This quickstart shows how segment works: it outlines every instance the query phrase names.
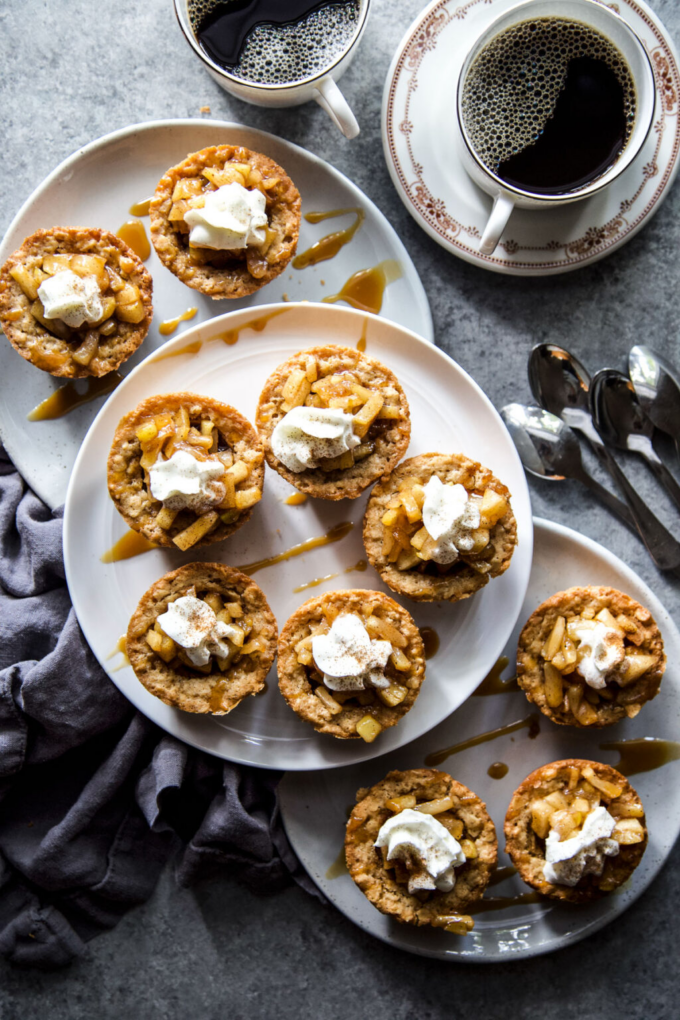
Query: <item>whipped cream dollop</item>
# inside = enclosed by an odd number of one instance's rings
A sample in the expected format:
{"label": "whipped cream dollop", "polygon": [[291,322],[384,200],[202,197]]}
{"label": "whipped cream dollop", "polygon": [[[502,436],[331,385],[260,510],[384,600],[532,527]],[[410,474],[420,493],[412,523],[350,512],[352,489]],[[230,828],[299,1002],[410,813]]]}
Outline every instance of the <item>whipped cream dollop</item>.
{"label": "whipped cream dollop", "polygon": [[267,216],[265,210],[265,197],[258,189],[250,190],[233,181],[206,194],[204,207],[187,210],[184,216],[185,223],[190,227],[189,243],[195,247],[203,247],[218,250],[234,250],[263,244],[266,238]]}
{"label": "whipped cream dollop", "polygon": [[601,621],[579,619],[570,623],[569,632],[577,642],[578,670],[588,685],[595,689],[605,688],[607,675],[623,662],[625,654],[623,639],[621,634]]}
{"label": "whipped cream dollop", "polygon": [[432,554],[432,559],[439,564],[445,565],[457,561],[460,552],[470,552],[475,542],[470,532],[480,527],[480,512],[478,506],[470,500],[464,486],[458,483],[453,485],[442,483],[438,476],[433,475],[424,487],[425,497],[422,511],[423,523],[428,533],[437,544]]}
{"label": "whipped cream dollop", "polygon": [[164,633],[184,649],[190,661],[197,666],[203,666],[209,662],[211,653],[222,659],[228,656],[230,649],[224,640],[237,635],[234,626],[217,620],[216,614],[205,602],[193,596],[183,596],[168,605],[166,613],[159,616],[157,621]]}
{"label": "whipped cream dollop", "polygon": [[163,460],[159,457],[149,469],[149,485],[152,496],[170,509],[192,509],[198,512],[217,504],[224,498],[225,490],[223,483],[216,481],[224,475],[226,469],[221,461],[216,458],[200,460],[185,450],[176,450],[168,460]]}
{"label": "whipped cream dollop", "polygon": [[339,691],[364,690],[367,684],[381,688],[389,687],[390,683],[382,671],[392,651],[392,645],[388,641],[371,639],[361,619],[352,613],[336,617],[328,634],[314,636],[312,644],[312,654],[317,667],[324,675],[324,684],[331,690]]}
{"label": "whipped cream dollop", "polygon": [[569,839],[561,841],[557,832],[552,828],[546,838],[544,876],[547,881],[572,887],[576,885],[581,878],[589,874],[602,875],[606,856],[616,856],[619,852],[619,842],[610,838],[616,821],[604,806],[598,806],[587,815],[581,830]]}
{"label": "whipped cream dollop", "polygon": [[408,866],[410,873],[408,888],[410,894],[420,890],[437,890],[449,893],[455,886],[455,867],[464,864],[466,859],[459,843],[443,825],[434,816],[409,809],[405,809],[387,820],[380,829],[375,847],[387,847],[387,860],[400,859]]}
{"label": "whipped cream dollop", "polygon": [[361,440],[353,432],[353,415],[336,408],[321,408],[298,406],[289,411],[276,426],[271,436],[271,447],[275,457],[290,470],[297,473],[317,467],[320,459],[337,457],[360,444]]}
{"label": "whipped cream dollop", "polygon": [[60,319],[70,328],[78,328],[86,322],[92,324],[100,320],[104,310],[97,278],[93,275],[80,276],[69,269],[65,269],[45,279],[38,289],[38,296],[43,305],[45,319]]}

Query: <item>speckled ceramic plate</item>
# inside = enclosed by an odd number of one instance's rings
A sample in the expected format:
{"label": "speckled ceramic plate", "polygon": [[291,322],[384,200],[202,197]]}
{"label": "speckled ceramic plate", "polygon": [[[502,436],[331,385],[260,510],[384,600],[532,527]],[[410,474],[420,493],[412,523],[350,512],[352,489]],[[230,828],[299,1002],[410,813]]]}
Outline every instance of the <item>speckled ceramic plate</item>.
{"label": "speckled ceramic plate", "polygon": [[642,0],[621,0],[613,6],[638,34],[649,54],[657,82],[657,103],[652,131],[637,158],[613,184],[591,198],[549,210],[515,209],[494,254],[482,256],[478,246],[492,207],[492,198],[476,186],[463,168],[457,148],[461,142],[454,122],[458,77],[469,48],[486,26],[515,4],[517,0],[433,0],[417,18],[400,43],[387,76],[383,98],[382,119],[383,146],[390,175],[404,204],[419,225],[437,242],[454,254],[487,269],[514,275],[548,275],[569,271],[597,261],[626,243],[659,208],[677,174],[680,149],[680,122],[678,116],[680,76],[675,48],[661,22]]}
{"label": "speckled ceramic plate", "polygon": [[[348,918],[377,938],[413,953],[452,961],[495,962],[549,952],[581,939],[613,921],[641,895],[661,868],[680,832],[680,761],[671,761],[660,769],[630,776],[644,803],[650,836],[644,858],[630,880],[616,893],[595,903],[576,908],[547,901],[523,904],[512,899],[531,890],[515,875],[487,890],[487,895],[510,898],[505,907],[476,915],[474,933],[464,938],[433,929],[418,929],[397,923],[374,908],[346,873],[334,866],[342,846],[347,816],[358,788],[373,785],[392,769],[422,768],[428,755],[485,732],[528,718],[534,710],[521,691],[484,697],[472,697],[448,719],[416,742],[373,762],[328,774],[286,775],[279,788],[282,816],[293,847],[317,886]],[[540,735],[529,740],[527,727],[451,756],[439,766],[484,798],[499,835],[499,869],[511,864],[504,852],[503,822],[513,791],[534,768],[569,756],[602,761],[617,766],[619,751],[601,750],[600,744],[643,737],[674,739],[678,736],[680,709],[680,634],[665,609],[642,581],[616,557],[601,546],[562,526],[535,518],[534,558],[526,599],[504,654],[514,663],[518,635],[527,617],[547,596],[573,585],[605,584],[627,592],[651,610],[663,634],[669,663],[658,698],[644,706],[637,718],[600,731],[578,730],[554,725],[539,713]],[[507,776],[497,781],[490,778],[486,769],[499,760],[509,765]]]}
{"label": "speckled ceramic plate", "polygon": [[[422,735],[460,705],[497,658],[516,620],[528,582],[532,545],[532,520],[526,479],[514,446],[497,412],[473,380],[436,347],[388,320],[332,305],[293,304],[263,307],[256,312],[238,311],[187,331],[133,371],[108,400],[89,431],[75,465],[67,496],[64,525],[64,554],[68,584],[78,619],[91,647],[118,687],[141,711],[178,738],[227,759],[281,769],[322,769],[370,759]],[[428,664],[425,683],[414,707],[397,726],[385,731],[373,744],[321,735],[295,715],[279,693],[275,670],[269,675],[267,693],[246,701],[225,717],[194,716],[169,707],[153,697],[114,651],[142,594],[164,573],[192,560],[215,560],[237,566],[274,556],[345,521],[355,526],[341,541],[255,572],[280,626],[306,599],[325,590],[361,587],[388,591],[371,568],[362,573],[351,569],[365,556],[360,530],[368,494],[358,499],[337,501],[309,500],[301,506],[287,506],[284,499],[295,490],[276,473],[267,468],[263,498],[249,522],[226,541],[186,553],[162,548],[122,562],[103,564],[99,558],[128,530],[107,494],[106,461],[115,428],[121,416],[151,394],[187,390],[228,401],[252,421],[261,387],[273,369],[296,351],[321,343],[355,344],[364,335],[367,351],[390,367],[403,384],[410,406],[412,429],[410,456],[433,450],[460,450],[485,464],[510,487],[520,541],[507,573],[489,583],[478,595],[459,604],[414,605],[412,611],[418,626],[434,626],[441,638],[442,655]],[[238,331],[239,343],[228,347],[218,338],[228,329]],[[203,344],[198,353],[178,353],[194,341]],[[309,589],[299,587],[320,578],[326,579]]]}
{"label": "speckled ceramic plate", "polygon": [[[164,171],[192,152],[213,144],[240,143],[269,155],[287,170],[301,192],[303,213],[361,206],[367,216],[362,227],[334,259],[299,271],[290,267],[270,284],[246,299],[215,301],[185,286],[162,265],[153,248],[147,263],[154,280],[154,316],[150,331],[140,349],[120,369],[124,376],[167,339],[158,333],[159,324],[194,306],[197,310],[192,325],[236,309],[248,308],[285,299],[319,301],[325,296],[336,293],[353,273],[390,258],[399,261],[404,274],[397,285],[386,289],[381,314],[433,342],[433,326],[427,298],[413,263],[393,228],[374,204],[340,172],[311,153],[276,136],[238,124],[206,120],[171,120],[138,124],[106,136],[77,151],[50,174],[18,212],[0,246],[0,265],[20,245],[24,238],[38,228],[59,225],[98,226],[115,232],[128,219],[130,205],[150,197]],[[4,398],[0,405],[0,436],[18,468],[35,492],[52,508],[62,504],[78,449],[104,398],[100,397],[56,421],[28,422],[25,416],[63,383],[23,360],[0,334],[0,371]],[[302,221],[298,251],[303,252],[325,234],[351,224],[351,216],[312,224]],[[85,390],[86,380],[76,383],[79,391]]]}

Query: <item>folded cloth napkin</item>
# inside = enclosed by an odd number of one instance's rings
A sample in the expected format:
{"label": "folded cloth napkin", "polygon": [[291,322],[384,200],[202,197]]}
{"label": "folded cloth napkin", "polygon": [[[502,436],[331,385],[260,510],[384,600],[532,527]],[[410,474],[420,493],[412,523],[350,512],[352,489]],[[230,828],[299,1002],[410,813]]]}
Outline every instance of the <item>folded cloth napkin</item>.
{"label": "folded cloth napkin", "polygon": [[115,925],[126,911],[148,899],[166,862],[174,855],[178,883],[185,886],[220,870],[235,875],[257,892],[274,892],[294,879],[308,891],[318,895],[287,842],[277,810],[276,787],[281,773],[234,765],[193,749],[166,734],[131,707],[96,661],[82,635],[66,588],[62,554],[62,510],[51,512],[26,486],[0,447],[0,935],[0,952],[14,963],[47,968],[62,966],[84,953],[87,940]]}

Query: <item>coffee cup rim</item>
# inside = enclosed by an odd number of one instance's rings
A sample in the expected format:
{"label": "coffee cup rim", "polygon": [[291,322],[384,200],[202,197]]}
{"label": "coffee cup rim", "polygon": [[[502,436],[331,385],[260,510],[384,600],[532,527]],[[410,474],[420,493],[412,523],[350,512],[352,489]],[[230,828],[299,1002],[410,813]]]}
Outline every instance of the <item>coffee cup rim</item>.
{"label": "coffee cup rim", "polygon": [[[592,196],[607,187],[628,168],[646,143],[653,125],[656,102],[656,81],[650,57],[638,34],[618,12],[595,0],[577,0],[605,11],[607,16],[617,20],[624,28],[637,45],[644,58],[651,82],[652,96],[647,125],[636,146],[636,150],[626,155],[627,142],[617,160],[602,174],[585,187],[553,194],[548,194],[522,189],[508,182],[486,166],[479,156],[469,137],[462,114],[462,89],[464,80],[470,68],[474,54],[478,54],[479,39],[468,53],[459,74],[456,97],[456,108],[459,130],[469,154],[482,172],[503,191],[534,202],[547,203],[564,203],[568,201],[575,201]],[[523,0],[506,10],[484,29],[479,38],[490,36],[496,25],[523,8],[531,8],[538,0]],[[565,20],[578,20],[565,15]]]}
{"label": "coffee cup rim", "polygon": [[233,75],[215,61],[202,49],[190,27],[186,25],[182,16],[181,7],[186,10],[188,0],[173,0],[175,13],[180,28],[190,46],[206,66],[221,77],[225,78],[239,86],[264,92],[283,92],[312,84],[328,76],[345,58],[357,43],[365,27],[371,0],[361,0],[360,20],[352,39],[334,61],[325,68],[321,73],[296,80],[292,82],[268,84],[253,82]]}

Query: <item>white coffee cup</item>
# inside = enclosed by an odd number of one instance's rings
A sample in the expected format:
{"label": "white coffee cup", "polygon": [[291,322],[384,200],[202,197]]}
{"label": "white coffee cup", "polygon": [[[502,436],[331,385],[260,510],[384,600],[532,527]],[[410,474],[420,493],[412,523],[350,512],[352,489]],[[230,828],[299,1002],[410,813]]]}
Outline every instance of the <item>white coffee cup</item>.
{"label": "white coffee cup", "polygon": [[[477,38],[464,63],[458,80],[457,101],[457,122],[462,141],[460,148],[465,169],[473,180],[495,200],[480,243],[480,253],[493,254],[515,207],[540,210],[578,201],[596,194],[621,175],[638,155],[648,136],[654,116],[656,92],[654,75],[648,55],[640,39],[620,15],[597,0],[525,0],[499,17]],[[539,194],[513,186],[488,169],[477,154],[466,130],[462,112],[463,87],[471,65],[484,46],[502,32],[524,21],[547,17],[578,21],[598,31],[617,47],[624,57],[632,74],[636,90],[636,114],[632,132],[621,154],[606,172],[582,188],[555,194]]]}
{"label": "white coffee cup", "polygon": [[188,13],[188,0],[174,0],[175,11],[180,26],[188,42],[214,80],[225,90],[238,98],[255,105],[267,107],[289,107],[303,104],[313,99],[321,105],[344,135],[351,139],[359,134],[360,128],[356,118],[336,83],[351,63],[366,26],[371,0],[362,0],[356,30],[350,42],[334,62],[317,75],[291,83],[279,84],[261,84],[246,81],[233,75],[212,60],[199,44],[193,31]]}

